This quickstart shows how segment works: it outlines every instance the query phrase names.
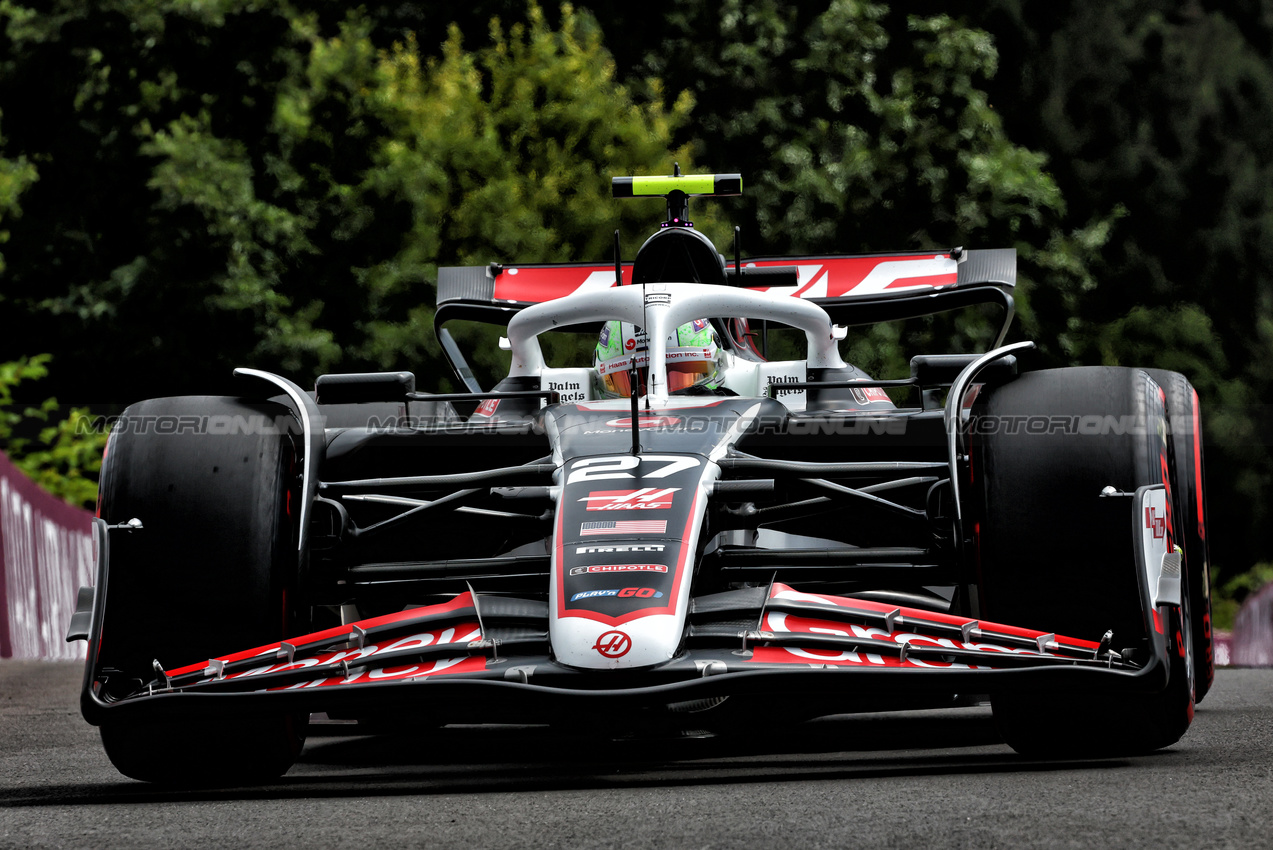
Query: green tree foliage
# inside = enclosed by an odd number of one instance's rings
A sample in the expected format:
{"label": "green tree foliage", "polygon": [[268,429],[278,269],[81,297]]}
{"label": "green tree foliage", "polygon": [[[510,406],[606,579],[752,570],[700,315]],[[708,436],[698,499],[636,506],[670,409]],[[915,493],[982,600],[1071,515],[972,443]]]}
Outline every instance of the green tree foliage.
{"label": "green tree foliage", "polygon": [[[19,198],[23,191],[39,178],[35,168],[23,155],[11,160],[0,156],[0,225],[7,219],[20,218],[21,210]],[[10,232],[0,226],[0,248],[9,240]],[[0,249],[0,276],[4,273],[5,266],[3,253]],[[4,146],[4,137],[0,134],[0,151]],[[4,303],[3,293],[0,291],[0,306]],[[0,120],[4,114],[0,109]]]}
{"label": "green tree foliage", "polygon": [[[211,390],[226,389],[229,364],[251,351],[275,315],[286,314],[299,345],[321,346],[322,335],[307,324],[306,304],[279,307],[291,297],[286,287],[246,309],[227,309],[225,300],[246,289],[243,255],[260,264],[262,278],[278,274],[268,255],[297,255],[305,247],[288,221],[271,222],[268,209],[244,208],[239,232],[210,229],[198,206],[176,203],[177,169],[160,167],[176,159],[170,148],[185,143],[191,168],[185,187],[205,209],[273,195],[269,163],[274,90],[299,67],[304,41],[286,17],[231,0],[201,4],[133,2],[92,4],[67,1],[42,14],[5,2],[0,12],[4,24],[0,92],[6,111],[6,158],[24,158],[38,170],[39,181],[21,195],[23,217],[8,224],[12,234],[4,283],[7,310],[0,316],[0,341],[6,358],[19,355],[34,340],[59,352],[58,394],[87,402],[128,402],[139,383],[162,393],[180,391],[183,375],[211,382]],[[241,241],[246,230],[260,230],[264,239]]]}
{"label": "green tree foliage", "polygon": [[47,364],[51,358],[47,353],[0,364],[0,449],[15,466],[48,492],[74,505],[90,508],[96,503],[97,478],[107,437],[105,432],[95,427],[95,422],[86,408],[71,408],[63,418],[55,418],[60,411],[56,398],[49,398],[34,407],[14,403],[13,391],[20,383],[39,380],[48,374]]}
{"label": "green tree foliage", "polygon": [[1022,70],[1019,78],[998,81],[994,87],[1015,138],[1052,154],[1055,174],[1073,208],[1081,214],[1097,214],[1118,205],[1125,209],[1114,238],[1093,264],[1103,284],[1075,308],[1096,323],[1126,314],[1136,304],[1196,302],[1215,318],[1225,356],[1245,355],[1251,334],[1231,334],[1228,330],[1251,330],[1259,292],[1269,290],[1270,200],[1266,191],[1273,159],[1267,142],[1273,130],[1273,70],[1256,42],[1273,33],[1269,21],[1244,21],[1229,3],[1222,12],[1206,3],[1135,2],[1031,4],[997,0],[979,17],[996,32],[1001,51]]}
{"label": "green tree foliage", "polygon": [[748,208],[754,210],[760,245],[773,252],[945,246],[994,224],[1011,233],[1043,224],[1046,216],[1064,208],[1059,191],[1042,169],[1044,158],[1009,142],[980,85],[996,71],[996,53],[989,36],[944,16],[906,17],[882,4],[839,2],[804,4],[728,1],[721,3],[679,3],[666,39],[646,59],[673,87],[690,86],[701,105],[693,130],[716,167],[748,168]]}
{"label": "green tree foliage", "polygon": [[[1000,67],[992,37],[942,13],[914,14],[909,6],[839,0],[810,3],[677,0],[655,25],[616,45],[619,61],[635,73],[654,72],[673,91],[688,87],[696,96],[695,120],[682,134],[693,138],[701,160],[720,170],[743,170],[750,180],[744,213],[745,242],[752,253],[888,251],[911,248],[1016,246],[1022,259],[1018,308],[1026,331],[1049,353],[1063,354],[1063,341],[1038,332],[1032,301],[1039,289],[1075,293],[1091,285],[1087,262],[1104,243],[1116,210],[1074,221],[1050,172],[1047,157],[1013,142],[985,89]],[[912,324],[903,330],[876,330],[856,337],[852,352],[865,365],[895,373],[906,357],[937,345],[956,352],[984,348],[993,338],[991,322],[979,315]],[[598,13],[604,26],[626,30],[641,24],[630,12]]]}
{"label": "green tree foliage", "polygon": [[1149,365],[1182,370],[1200,391],[1208,440],[1213,560],[1230,574],[1271,555],[1266,529],[1272,519],[1273,460],[1266,403],[1273,390],[1273,275],[1273,194],[1273,66],[1269,61],[1273,22],[1253,4],[1119,0],[1103,3],[1062,2],[1043,4],[996,0],[968,11],[971,21],[993,33],[1003,61],[1016,72],[996,77],[988,87],[1013,139],[1050,156],[1051,172],[1066,197],[1072,218],[1083,220],[1119,210],[1107,244],[1089,263],[1090,284],[1077,291],[1037,290],[1031,299],[1042,333],[1063,340],[1071,360]]}
{"label": "green tree foliage", "polygon": [[[436,264],[483,265],[492,261],[551,262],[611,259],[614,229],[619,229],[629,247],[654,219],[648,206],[616,203],[610,196],[610,175],[669,171],[673,157],[688,160],[688,151],[672,149],[671,134],[685,122],[693,101],[682,94],[665,110],[659,101],[637,102],[614,78],[614,67],[595,27],[566,8],[558,30],[550,30],[534,6],[528,22],[503,29],[497,20],[491,24],[488,46],[466,53],[458,28],[452,28],[439,58],[423,59],[414,39],[394,47],[381,63],[397,122],[371,177],[380,191],[412,199],[415,221],[406,252],[433,278]],[[385,364],[428,339],[433,299],[431,291],[411,310],[408,322],[379,324],[366,358]],[[504,371],[507,363],[488,335],[467,338],[487,376]]]}
{"label": "green tree foliage", "polygon": [[7,123],[19,128],[4,144],[4,161],[37,170],[25,179],[21,218],[4,219],[13,234],[0,335],[4,356],[16,357],[33,337],[63,352],[59,385],[79,400],[122,402],[162,393],[232,390],[231,367],[251,364],[289,374],[306,383],[323,370],[416,367],[426,388],[446,383],[429,334],[436,264],[496,260],[608,259],[611,229],[633,232],[639,211],[605,202],[610,173],[666,171],[675,152],[670,137],[691,108],[689,98],[641,103],[619,84],[595,26],[566,7],[553,30],[532,6],[527,24],[492,28],[477,51],[464,52],[459,31],[448,34],[441,57],[430,63],[411,40],[385,52],[372,44],[373,23],[354,11],[332,26],[292,6],[228,0],[198,4],[160,0],[87,4],[65,0],[54,13],[38,14],[5,1],[0,7],[5,35],[0,85]]}

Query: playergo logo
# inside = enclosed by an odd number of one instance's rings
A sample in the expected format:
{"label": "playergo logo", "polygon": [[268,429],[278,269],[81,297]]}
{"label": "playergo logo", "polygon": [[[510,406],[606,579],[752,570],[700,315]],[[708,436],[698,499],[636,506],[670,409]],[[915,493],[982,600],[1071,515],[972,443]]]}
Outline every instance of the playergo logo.
{"label": "playergo logo", "polygon": [[642,488],[637,490],[591,491],[587,497],[579,499],[580,502],[588,502],[587,511],[640,510],[671,508],[673,501],[672,495],[681,488],[666,488],[659,490],[652,488]]}
{"label": "playergo logo", "polygon": [[575,567],[570,570],[569,575],[574,576],[589,574],[595,574],[619,572],[651,572],[666,573],[668,569],[667,565],[655,564],[617,564],[613,565],[595,565]]}
{"label": "playergo logo", "polygon": [[570,597],[572,602],[585,599],[608,597],[631,598],[662,598],[664,594],[652,588],[644,587],[626,587],[628,588],[601,589],[579,592]]}

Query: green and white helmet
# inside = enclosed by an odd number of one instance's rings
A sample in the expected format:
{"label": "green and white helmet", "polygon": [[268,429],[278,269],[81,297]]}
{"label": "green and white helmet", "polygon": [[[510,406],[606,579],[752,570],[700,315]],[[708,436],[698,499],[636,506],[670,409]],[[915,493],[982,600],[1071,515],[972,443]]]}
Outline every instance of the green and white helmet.
{"label": "green and white helmet", "polygon": [[[704,318],[681,325],[667,337],[666,348],[668,391],[674,392],[702,385],[714,388],[719,384],[722,355],[713,326]],[[640,385],[644,387],[649,365],[647,336],[643,329],[629,323],[612,320],[603,325],[594,354],[594,365],[599,375],[602,394],[611,397],[630,397],[632,393],[629,369],[635,364]]]}

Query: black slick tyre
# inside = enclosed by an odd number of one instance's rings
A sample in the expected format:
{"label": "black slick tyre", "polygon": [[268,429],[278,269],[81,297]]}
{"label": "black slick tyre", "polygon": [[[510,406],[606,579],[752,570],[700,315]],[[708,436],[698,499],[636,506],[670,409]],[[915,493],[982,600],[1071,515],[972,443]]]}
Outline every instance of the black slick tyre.
{"label": "black slick tyre", "polygon": [[[1112,628],[1115,648],[1133,647],[1148,657],[1148,634],[1140,597],[1129,498],[1100,496],[1105,487],[1132,494],[1141,486],[1170,483],[1165,405],[1159,386],[1142,370],[1111,367],[1040,370],[983,393],[974,416],[974,480],[982,500],[977,536],[982,616],[995,621],[1097,641]],[[1155,694],[1117,695],[1044,692],[1006,692],[991,695],[996,724],[1003,739],[1021,754],[1050,757],[1088,757],[1148,752],[1177,742],[1192,720],[1194,702],[1192,633],[1187,593],[1175,622],[1163,624],[1171,646],[1171,669],[1167,689]]]}
{"label": "black slick tyre", "polygon": [[[168,670],[281,639],[293,624],[297,571],[294,524],[289,514],[295,454],[286,407],[231,398],[188,397],[149,400],[129,407],[109,441],[100,487],[100,515],[111,525],[139,518],[143,527],[136,532],[112,531],[99,663],[107,699],[123,699],[155,678],[154,660]],[[304,718],[276,715],[241,717],[106,719],[100,728],[104,747],[113,764],[125,775],[147,781],[186,784],[224,784],[265,780],[285,772],[299,753],[304,733]]]}
{"label": "black slick tyre", "polygon": [[1188,571],[1188,592],[1192,618],[1192,637],[1196,664],[1195,701],[1201,703],[1214,681],[1215,664],[1212,632],[1209,559],[1207,533],[1205,486],[1206,482],[1200,404],[1196,390],[1182,374],[1164,370],[1146,370],[1164,391],[1169,427],[1169,442],[1173,473],[1172,489],[1177,544],[1183,549]]}

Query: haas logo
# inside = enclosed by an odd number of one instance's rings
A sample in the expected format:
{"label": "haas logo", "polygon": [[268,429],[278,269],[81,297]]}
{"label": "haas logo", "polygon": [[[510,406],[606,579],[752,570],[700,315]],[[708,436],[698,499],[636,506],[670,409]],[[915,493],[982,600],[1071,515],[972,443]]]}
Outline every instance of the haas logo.
{"label": "haas logo", "polygon": [[1157,516],[1155,507],[1146,507],[1145,512],[1145,528],[1151,530],[1153,535],[1154,539],[1161,539],[1165,536],[1167,516]]}
{"label": "haas logo", "polygon": [[631,640],[629,636],[621,631],[613,630],[601,634],[594,647],[601,655],[607,658],[618,658],[627,654],[631,647]]}
{"label": "haas logo", "polygon": [[642,488],[637,490],[591,491],[588,496],[577,501],[587,503],[586,511],[619,510],[642,510],[671,508],[673,501],[673,495],[681,488]]}

